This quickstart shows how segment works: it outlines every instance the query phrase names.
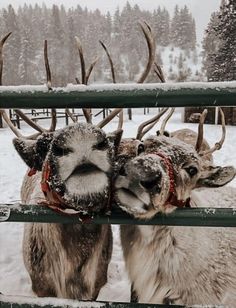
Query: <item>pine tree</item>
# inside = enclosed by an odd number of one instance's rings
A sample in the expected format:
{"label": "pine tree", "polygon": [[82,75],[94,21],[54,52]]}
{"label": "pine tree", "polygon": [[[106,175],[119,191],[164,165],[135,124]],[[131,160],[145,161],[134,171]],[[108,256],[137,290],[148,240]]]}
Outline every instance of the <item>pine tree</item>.
{"label": "pine tree", "polygon": [[[205,55],[205,59],[204,66],[207,72],[207,76],[209,80],[218,81],[236,80],[236,48],[235,50],[236,42],[236,2],[233,0],[223,0],[219,12],[214,14],[208,27],[206,36],[204,41]],[[217,39],[213,42],[214,37]]]}
{"label": "pine tree", "polygon": [[216,27],[216,31],[221,34],[219,34],[221,45],[220,43],[219,48],[216,54],[214,66],[215,68],[212,74],[213,80],[236,80],[236,20],[236,1],[230,0],[224,3],[221,7],[221,11],[219,17],[219,22]]}
{"label": "pine tree", "polygon": [[174,14],[173,18],[171,22],[171,31],[170,36],[171,42],[174,46],[178,46],[179,44],[178,45],[179,34],[179,30],[181,22],[180,15],[179,7],[177,4],[175,7]]}
{"label": "pine tree", "polygon": [[48,47],[49,61],[51,66],[53,83],[61,86],[65,84],[65,70],[64,66],[66,64],[61,62],[66,60],[66,52],[65,39],[66,35],[62,26],[61,20],[60,17],[60,11],[57,5],[53,5],[50,20],[49,28]]}
{"label": "pine tree", "polygon": [[20,84],[20,80],[18,72],[19,61],[20,55],[20,33],[18,21],[16,14],[12,6],[10,5],[9,4],[7,11],[5,8],[3,11],[3,17],[5,25],[5,29],[9,32],[13,32],[5,48],[7,47],[7,51],[5,54],[5,63],[6,63],[4,72],[5,74],[5,82],[8,86],[9,84],[13,85],[17,85]]}
{"label": "pine tree", "polygon": [[216,30],[216,26],[219,20],[219,12],[214,12],[211,16],[211,18],[207,28],[205,32],[205,35],[203,41],[203,67],[206,72],[206,76],[207,76],[209,81],[213,80],[212,79],[214,69],[215,71],[214,66],[215,56],[219,48],[220,42],[219,32],[217,31]]}

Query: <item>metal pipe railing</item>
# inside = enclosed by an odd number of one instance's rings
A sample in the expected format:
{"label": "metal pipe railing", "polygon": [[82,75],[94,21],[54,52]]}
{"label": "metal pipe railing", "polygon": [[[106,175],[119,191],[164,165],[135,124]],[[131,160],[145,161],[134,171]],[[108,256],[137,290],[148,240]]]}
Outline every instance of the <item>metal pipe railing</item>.
{"label": "metal pipe railing", "polygon": [[0,87],[0,108],[63,108],[67,107],[74,108],[86,107],[93,108],[111,108],[118,107],[122,108],[165,107],[178,107],[201,106],[215,107],[218,106],[234,106],[236,103],[236,82],[216,82],[212,83],[189,83],[167,84],[128,84],[94,85],[90,86],[78,85],[69,85],[64,88],[55,88],[49,92],[46,86],[20,86]]}
{"label": "metal pipe railing", "polygon": [[[189,208],[179,209],[167,215],[161,214],[156,215],[153,219],[147,220],[141,220],[135,219],[115,206],[113,206],[111,215],[97,215],[88,223],[99,224],[125,224],[148,225],[158,225],[181,226],[193,226],[216,227],[236,227],[236,208]],[[68,216],[56,213],[49,208],[39,205],[23,205],[17,204],[13,205],[7,204],[0,204],[0,221],[15,222],[59,223],[67,224],[68,223],[81,223],[78,216]]]}
{"label": "metal pipe railing", "polygon": [[[84,301],[79,301],[67,299],[67,300],[56,298],[40,298],[40,304],[37,298],[33,298],[20,296],[5,296],[0,294],[0,308],[43,308],[41,307],[48,308],[71,308],[69,307],[78,308],[136,308],[168,308],[170,305],[147,304],[135,303],[111,302],[97,301],[98,302]],[[183,308],[186,306],[179,305],[175,305],[174,308]],[[196,308],[200,308],[200,306],[196,306]],[[213,306],[210,307],[214,308]],[[193,308],[195,307],[191,306]]]}

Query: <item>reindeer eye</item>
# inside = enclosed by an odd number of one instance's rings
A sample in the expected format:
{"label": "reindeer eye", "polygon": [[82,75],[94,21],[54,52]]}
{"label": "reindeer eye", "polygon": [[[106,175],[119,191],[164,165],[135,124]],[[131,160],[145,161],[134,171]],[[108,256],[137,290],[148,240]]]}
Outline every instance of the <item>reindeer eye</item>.
{"label": "reindeer eye", "polygon": [[139,155],[144,152],[144,145],[143,144],[139,144],[137,150],[137,155]]}
{"label": "reindeer eye", "polygon": [[60,147],[59,145],[54,145],[52,151],[53,152],[55,156],[63,156],[67,155],[73,151],[69,148]]}
{"label": "reindeer eye", "polygon": [[198,169],[196,167],[192,166],[191,166],[187,168],[185,168],[185,170],[189,175],[191,177],[195,176],[198,172]]}
{"label": "reindeer eye", "polygon": [[97,150],[105,150],[107,147],[108,143],[107,139],[104,139],[104,140],[100,142],[94,146]]}

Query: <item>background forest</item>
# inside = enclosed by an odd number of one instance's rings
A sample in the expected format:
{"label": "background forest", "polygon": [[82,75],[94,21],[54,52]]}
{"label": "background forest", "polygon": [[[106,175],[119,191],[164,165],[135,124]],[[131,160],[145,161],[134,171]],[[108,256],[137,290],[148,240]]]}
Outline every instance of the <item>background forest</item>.
{"label": "background forest", "polygon": [[[147,60],[147,47],[138,23],[141,19],[147,21],[154,31],[158,48],[158,63],[163,64],[162,55],[168,49],[169,60],[183,69],[186,56],[196,57],[196,35],[195,22],[187,7],[180,8],[176,6],[173,19],[165,8],[158,8],[152,12],[141,10],[136,4],[133,8],[128,2],[122,10],[117,9],[112,17],[109,12],[104,16],[99,10],[89,11],[78,6],[72,9],[67,10],[62,6],[55,5],[51,8],[27,5],[19,8],[16,12],[11,5],[0,11],[0,26],[1,36],[10,31],[14,32],[5,46],[5,54],[4,84],[37,84],[44,83],[45,77],[43,58],[43,40],[48,39],[49,58],[53,76],[53,85],[62,85],[73,82],[78,74],[80,69],[78,52],[76,46],[75,36],[78,36],[83,46],[86,61],[89,65],[98,55],[100,58],[91,77],[91,82],[107,82],[111,81],[109,63],[98,40],[102,40],[108,47],[114,62],[118,82],[134,82],[136,77],[141,71]],[[180,50],[175,57],[171,55],[176,47]],[[154,76],[150,76],[152,82],[158,79]],[[169,68],[171,74],[174,68]],[[172,76],[173,80],[179,76]]]}
{"label": "background forest", "polygon": [[[86,61],[88,66],[98,56],[99,60],[90,79],[90,83],[99,82],[111,82],[111,75],[108,60],[99,42],[100,39],[107,45],[115,66],[117,82],[135,82],[142,70],[147,60],[147,47],[138,22],[142,20],[147,21],[152,28],[156,38],[157,50],[157,61],[163,68],[167,80],[175,82],[182,81],[221,80],[231,80],[236,79],[236,48],[236,2],[232,0],[223,0],[219,12],[214,12],[206,30],[203,46],[199,46],[196,41],[196,28],[195,21],[187,6],[181,7],[176,6],[172,15],[164,8],[159,7],[152,11],[141,10],[138,5],[131,6],[128,1],[122,10],[118,9],[112,14],[102,14],[100,10],[90,11],[79,6],[67,10],[62,6],[54,5],[48,9],[46,5],[38,6],[25,5],[16,10],[10,5],[5,9],[0,9],[0,33],[1,37],[10,31],[14,32],[4,47],[4,70],[3,81],[5,85],[32,84],[41,84],[45,82],[45,74],[43,56],[43,49],[44,39],[48,40],[49,59],[52,72],[53,86],[62,86],[68,83],[75,83],[75,77],[80,77],[80,65],[78,51],[76,45],[75,36],[78,36],[82,44]],[[158,82],[157,78],[154,74],[149,76],[148,82]]]}

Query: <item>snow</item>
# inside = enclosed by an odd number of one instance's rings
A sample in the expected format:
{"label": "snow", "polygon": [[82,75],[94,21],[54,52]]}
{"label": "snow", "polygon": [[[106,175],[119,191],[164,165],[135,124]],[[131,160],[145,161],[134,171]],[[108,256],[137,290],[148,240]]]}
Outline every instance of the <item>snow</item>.
{"label": "snow", "polygon": [[[115,84],[94,84],[86,86],[87,85],[79,85],[69,84],[65,87],[56,87],[49,93],[63,93],[78,92],[93,91],[97,92],[112,91],[126,91],[153,90],[158,90],[169,91],[185,89],[196,90],[207,90],[207,89],[220,91],[221,90],[236,90],[236,81],[228,81],[226,82],[188,82],[170,83],[172,82],[164,83],[157,83],[139,84],[135,83]],[[49,92],[46,85],[37,86],[27,85],[23,85],[19,86],[0,86],[0,94],[8,93],[6,94],[15,93],[20,93],[24,94],[29,92],[32,93],[41,92],[45,93]]]}
{"label": "snow", "polygon": [[[22,255],[22,245],[23,223],[5,223],[0,223],[0,292],[7,296],[34,296],[31,290],[30,279],[24,267]],[[12,203],[20,201],[20,188],[22,179],[26,171],[26,167],[14,149],[12,143],[13,134],[8,128],[0,129],[0,182],[1,186],[0,203]],[[129,301],[129,295],[130,285],[126,273],[120,245],[119,234],[119,226],[113,226],[114,242],[112,260],[109,266],[108,279],[108,283],[101,291],[98,300],[111,301]],[[223,206],[224,202],[227,207],[235,205],[236,197],[235,189],[236,185],[236,178],[225,188],[215,189],[202,189],[198,192],[194,192],[198,201],[204,203],[204,206],[213,206],[217,203],[216,207]],[[223,147],[220,151],[214,153],[215,161],[216,165],[232,165],[236,167],[236,157],[235,153],[236,135],[236,127],[228,126],[226,140]],[[135,137],[138,125],[152,116],[157,109],[150,109],[150,114],[143,116],[143,109],[133,110],[134,116],[132,121],[125,120],[124,131],[124,137]],[[172,131],[182,128],[189,128],[197,131],[197,125],[181,123],[182,113],[182,109],[178,109],[167,126],[167,130]],[[221,133],[221,127],[212,125],[205,125],[205,137],[211,145],[220,139]],[[104,129],[111,132],[117,128],[118,119],[116,118]],[[25,134],[31,134],[32,130],[22,123],[22,129]],[[59,127],[64,126],[64,120],[60,118]],[[46,120],[41,120],[41,124],[47,126]],[[37,299],[37,302],[43,303],[44,299]],[[159,128],[157,127],[152,130],[153,134]],[[96,121],[98,122],[102,119],[95,117]],[[127,111],[124,115],[127,116]]]}

